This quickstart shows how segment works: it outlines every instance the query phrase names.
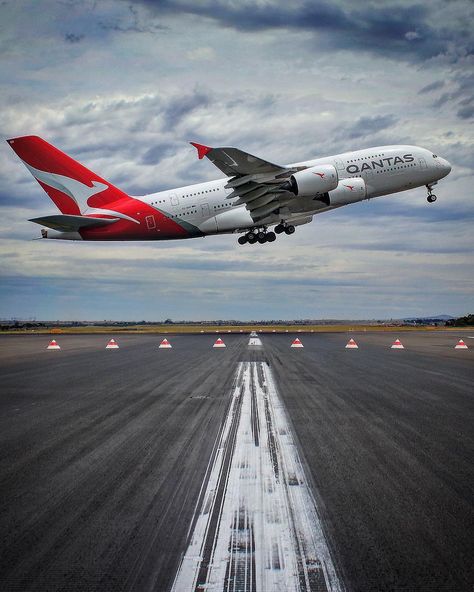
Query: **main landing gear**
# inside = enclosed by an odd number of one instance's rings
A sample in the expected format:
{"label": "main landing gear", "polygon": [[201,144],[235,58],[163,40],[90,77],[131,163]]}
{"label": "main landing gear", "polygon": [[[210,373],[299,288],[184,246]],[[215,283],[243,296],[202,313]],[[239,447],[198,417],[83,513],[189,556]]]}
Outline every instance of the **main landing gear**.
{"label": "main landing gear", "polygon": [[275,226],[274,232],[272,231],[268,231],[265,227],[258,229],[253,229],[238,238],[238,242],[241,246],[247,243],[252,244],[258,243],[263,244],[267,242],[274,242],[276,239],[276,234],[280,234],[284,232],[289,235],[295,233],[295,226],[282,223]]}
{"label": "main landing gear", "polygon": [[426,187],[428,191],[427,201],[430,203],[432,203],[436,201],[437,197],[436,195],[432,193],[432,189],[434,184],[427,184]]}
{"label": "main landing gear", "polygon": [[267,232],[266,229],[262,229],[258,230],[252,230],[243,235],[238,238],[238,242],[241,246],[247,243],[252,244],[258,243],[263,244],[267,242],[273,242],[277,239],[275,233],[271,231]]}
{"label": "main landing gear", "polygon": [[280,223],[274,229],[277,234],[280,234],[284,232],[288,235],[292,235],[295,231],[295,227],[293,225],[289,225]]}

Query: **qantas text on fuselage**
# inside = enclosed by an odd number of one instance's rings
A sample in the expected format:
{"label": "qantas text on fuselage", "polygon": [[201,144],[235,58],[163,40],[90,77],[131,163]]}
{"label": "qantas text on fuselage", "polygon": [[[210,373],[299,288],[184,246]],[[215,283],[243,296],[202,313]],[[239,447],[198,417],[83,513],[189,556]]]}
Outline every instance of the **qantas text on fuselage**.
{"label": "qantas text on fuselage", "polygon": [[422,147],[402,145],[381,146],[285,165],[277,165],[232,147],[213,148],[193,142],[200,158],[208,158],[226,177],[217,180],[168,190],[143,196],[131,196],[114,186],[36,135],[9,139],[9,144],[61,212],[30,220],[43,226],[43,238],[78,240],[163,240],[190,238],[225,233],[239,233],[239,244],[273,242],[280,233],[292,234],[297,226],[311,222],[314,215],[363,200],[426,186],[429,203],[437,200],[431,189],[441,179],[449,174],[451,167],[447,160]]}
{"label": "qantas text on fuselage", "polygon": [[385,167],[389,167],[393,165],[396,165],[413,162],[415,160],[412,154],[407,154],[400,157],[400,156],[381,158],[383,159],[368,162],[364,162],[360,165],[353,164],[346,167],[346,171],[351,175],[357,173],[359,173],[365,170],[376,169],[382,169]]}

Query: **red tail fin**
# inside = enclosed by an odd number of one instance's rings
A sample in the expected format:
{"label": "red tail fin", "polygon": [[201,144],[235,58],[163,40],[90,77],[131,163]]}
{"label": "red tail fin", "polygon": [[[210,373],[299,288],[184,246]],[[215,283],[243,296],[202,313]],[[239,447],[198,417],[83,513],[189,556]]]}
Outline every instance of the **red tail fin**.
{"label": "red tail fin", "polygon": [[89,208],[100,208],[129,196],[44,140],[36,136],[25,136],[8,140],[9,144],[41,186],[63,214],[85,214]]}

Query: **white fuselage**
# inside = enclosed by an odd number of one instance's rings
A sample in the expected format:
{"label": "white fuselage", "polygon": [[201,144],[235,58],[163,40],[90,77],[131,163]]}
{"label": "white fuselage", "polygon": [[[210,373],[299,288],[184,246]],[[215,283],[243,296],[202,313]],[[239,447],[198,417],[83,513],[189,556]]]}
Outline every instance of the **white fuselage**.
{"label": "white fuselage", "polygon": [[[358,201],[395,193],[435,183],[449,173],[451,168],[446,160],[421,147],[404,145],[392,145],[359,150],[287,165],[291,167],[297,166],[308,167],[324,164],[331,164],[337,169],[339,181],[353,178],[364,179],[366,189],[352,201],[333,205],[311,198],[296,199],[285,213],[285,220],[295,223],[306,222],[315,214]],[[230,179],[225,178],[212,181],[173,189],[135,198],[140,200],[173,219],[192,225],[205,234],[227,233],[262,225],[262,222],[255,223],[244,205],[233,205],[238,200],[227,198],[233,190],[224,188]],[[266,224],[277,223],[282,215],[278,214],[264,222]]]}

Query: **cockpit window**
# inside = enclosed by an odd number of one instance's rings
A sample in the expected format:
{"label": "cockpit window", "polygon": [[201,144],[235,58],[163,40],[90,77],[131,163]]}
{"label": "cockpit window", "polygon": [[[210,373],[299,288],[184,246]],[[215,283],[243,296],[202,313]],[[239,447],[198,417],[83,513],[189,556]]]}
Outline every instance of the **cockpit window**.
{"label": "cockpit window", "polygon": [[433,154],[433,158],[437,158],[438,156],[435,154]]}

